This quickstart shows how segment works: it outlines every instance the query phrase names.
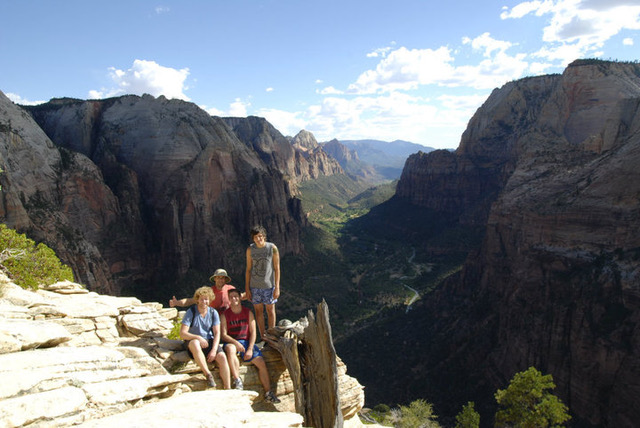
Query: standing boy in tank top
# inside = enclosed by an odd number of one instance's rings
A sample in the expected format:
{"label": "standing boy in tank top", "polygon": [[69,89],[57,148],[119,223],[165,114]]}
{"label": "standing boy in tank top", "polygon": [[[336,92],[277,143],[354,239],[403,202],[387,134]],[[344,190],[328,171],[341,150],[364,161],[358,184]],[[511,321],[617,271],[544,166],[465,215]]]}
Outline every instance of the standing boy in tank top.
{"label": "standing boy in tank top", "polygon": [[275,305],[280,295],[280,262],[278,248],[272,243],[266,241],[266,230],[261,226],[254,226],[250,232],[253,243],[247,248],[246,255],[245,291],[247,299],[251,301],[254,307],[256,320],[262,341],[265,333],[264,308],[266,308],[268,323],[268,328],[275,327],[276,321],[276,312]]}

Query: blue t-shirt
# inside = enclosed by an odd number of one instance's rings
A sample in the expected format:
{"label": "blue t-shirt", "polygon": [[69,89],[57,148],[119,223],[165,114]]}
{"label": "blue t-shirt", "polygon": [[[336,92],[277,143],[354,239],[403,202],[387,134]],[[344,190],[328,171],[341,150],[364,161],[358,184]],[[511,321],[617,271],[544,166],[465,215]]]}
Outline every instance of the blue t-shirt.
{"label": "blue t-shirt", "polygon": [[192,305],[186,312],[182,321],[182,325],[189,325],[189,333],[198,335],[208,340],[214,337],[212,330],[212,327],[220,324],[219,316],[217,311],[209,306],[207,309],[207,313],[204,318],[200,314],[196,305]]}

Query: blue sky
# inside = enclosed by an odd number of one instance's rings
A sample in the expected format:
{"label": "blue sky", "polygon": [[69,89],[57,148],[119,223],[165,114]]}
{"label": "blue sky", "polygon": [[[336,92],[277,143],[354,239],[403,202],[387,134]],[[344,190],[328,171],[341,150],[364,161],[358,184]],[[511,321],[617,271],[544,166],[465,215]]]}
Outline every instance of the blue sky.
{"label": "blue sky", "polygon": [[449,1],[415,0],[219,0],[181,1],[113,0],[0,0],[0,89],[16,103],[37,104],[56,97],[97,98],[146,93],[191,101],[216,116],[263,116],[285,135],[294,135],[302,129],[310,130],[319,141],[356,139],[405,140],[437,148],[456,148],[469,119],[494,88],[521,77],[561,72],[574,58],[597,58],[633,61],[640,59],[640,0]]}

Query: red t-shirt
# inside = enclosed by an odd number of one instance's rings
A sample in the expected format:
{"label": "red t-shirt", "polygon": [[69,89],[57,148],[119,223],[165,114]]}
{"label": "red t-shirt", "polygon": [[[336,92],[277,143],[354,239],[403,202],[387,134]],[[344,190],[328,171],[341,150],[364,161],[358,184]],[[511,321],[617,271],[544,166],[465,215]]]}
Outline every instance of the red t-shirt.
{"label": "red t-shirt", "polygon": [[243,339],[248,340],[249,338],[249,330],[250,310],[248,307],[242,306],[240,313],[234,313],[231,308],[230,308],[223,312],[226,319],[227,332],[230,336],[237,340]]}
{"label": "red t-shirt", "polygon": [[222,290],[218,290],[218,288],[214,285],[211,287],[215,296],[215,300],[211,301],[210,306],[216,309],[220,313],[224,312],[225,310],[229,308],[230,304],[228,296],[228,290],[237,288],[229,284],[225,284],[222,288]]}

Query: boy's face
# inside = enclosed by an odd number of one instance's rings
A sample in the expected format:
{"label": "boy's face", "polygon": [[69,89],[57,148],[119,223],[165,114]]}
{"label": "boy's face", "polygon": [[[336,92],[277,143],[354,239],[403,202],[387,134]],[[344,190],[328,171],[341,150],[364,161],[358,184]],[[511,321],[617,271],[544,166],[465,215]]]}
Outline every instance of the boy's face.
{"label": "boy's face", "polygon": [[241,300],[240,295],[236,292],[230,292],[228,295],[231,306],[235,306],[233,307],[240,305]]}
{"label": "boy's face", "polygon": [[210,302],[210,299],[208,295],[200,295],[198,299],[198,305],[201,306],[209,306]]}
{"label": "boy's face", "polygon": [[253,238],[254,243],[259,247],[263,247],[266,243],[266,238],[264,234],[260,233],[254,235]]}
{"label": "boy's face", "polygon": [[216,285],[225,285],[226,281],[226,277],[224,276],[214,276],[214,281]]}

